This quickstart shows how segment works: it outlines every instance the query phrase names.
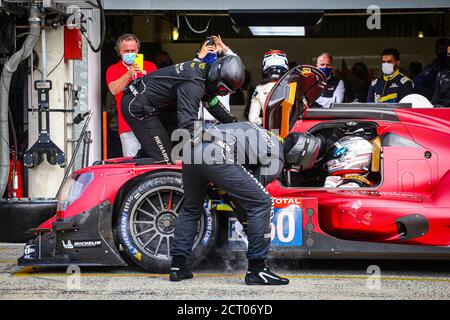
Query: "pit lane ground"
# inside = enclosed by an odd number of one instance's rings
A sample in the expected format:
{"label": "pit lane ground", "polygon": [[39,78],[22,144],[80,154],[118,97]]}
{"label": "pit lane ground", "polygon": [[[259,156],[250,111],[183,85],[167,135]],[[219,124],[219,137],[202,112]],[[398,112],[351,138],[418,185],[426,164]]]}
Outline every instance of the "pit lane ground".
{"label": "pit lane ground", "polygon": [[[263,299],[273,300],[282,299],[417,299],[446,300],[450,299],[450,262],[434,261],[343,261],[333,260],[299,261],[271,260],[270,265],[275,271],[290,278],[291,283],[287,286],[274,287],[248,286],[244,285],[245,264],[240,259],[229,262],[210,262],[201,268],[194,270],[194,279],[177,283],[169,282],[167,274],[149,274],[137,268],[82,268],[80,276],[68,274],[66,268],[34,268],[17,266],[16,259],[21,255],[23,245],[0,243],[0,299],[140,299],[185,299],[189,300],[232,299],[254,300]],[[381,275],[377,276],[378,267]]]}

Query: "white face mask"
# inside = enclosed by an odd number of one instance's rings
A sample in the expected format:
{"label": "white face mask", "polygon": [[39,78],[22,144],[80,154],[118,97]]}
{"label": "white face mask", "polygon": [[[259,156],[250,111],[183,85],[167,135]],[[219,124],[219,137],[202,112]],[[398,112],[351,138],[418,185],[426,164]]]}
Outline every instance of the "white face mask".
{"label": "white face mask", "polygon": [[394,65],[390,63],[382,63],[382,72],[387,76],[389,76],[393,74],[394,72]]}

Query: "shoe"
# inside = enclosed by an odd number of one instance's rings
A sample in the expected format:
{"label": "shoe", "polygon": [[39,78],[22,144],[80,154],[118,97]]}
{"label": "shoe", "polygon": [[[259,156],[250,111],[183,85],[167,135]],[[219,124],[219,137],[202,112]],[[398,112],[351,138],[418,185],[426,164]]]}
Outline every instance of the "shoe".
{"label": "shoe", "polygon": [[193,274],[192,273],[188,268],[186,264],[186,258],[182,256],[174,256],[172,259],[170,274],[170,281],[180,281],[193,278]]}
{"label": "shoe", "polygon": [[186,268],[172,267],[171,266],[170,275],[170,281],[174,281],[175,282],[193,278],[193,273]]}
{"label": "shoe", "polygon": [[289,279],[280,277],[272,272],[266,267],[260,270],[248,270],[246,275],[245,278],[245,283],[248,285],[286,285],[289,283]]}

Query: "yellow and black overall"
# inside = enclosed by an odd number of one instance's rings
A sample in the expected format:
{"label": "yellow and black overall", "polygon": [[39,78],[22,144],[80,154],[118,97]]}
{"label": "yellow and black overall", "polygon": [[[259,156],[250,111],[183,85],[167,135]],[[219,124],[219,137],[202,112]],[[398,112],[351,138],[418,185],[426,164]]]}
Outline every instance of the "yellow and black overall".
{"label": "yellow and black overall", "polygon": [[368,103],[398,103],[402,98],[406,96],[414,93],[414,86],[413,82],[408,77],[396,70],[390,77],[385,75],[381,78],[373,80],[369,89],[367,100]]}

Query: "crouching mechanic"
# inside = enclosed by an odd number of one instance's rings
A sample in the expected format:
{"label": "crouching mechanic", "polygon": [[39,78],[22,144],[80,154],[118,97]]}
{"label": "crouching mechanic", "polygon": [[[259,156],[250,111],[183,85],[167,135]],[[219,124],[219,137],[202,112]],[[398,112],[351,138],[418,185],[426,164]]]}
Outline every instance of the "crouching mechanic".
{"label": "crouching mechanic", "polygon": [[201,101],[207,102],[209,112],[222,123],[237,122],[236,118],[227,111],[216,96],[225,96],[240,88],[245,78],[245,69],[240,57],[230,55],[216,60],[212,65],[193,60],[166,67],[158,70],[137,80],[129,85],[122,100],[122,112],[125,119],[135,134],[147,156],[158,162],[170,163],[172,144],[167,131],[162,124],[160,116],[165,110],[170,111],[176,108],[179,128],[194,132],[194,122],[197,120]]}
{"label": "crouching mechanic", "polygon": [[309,134],[292,133],[284,140],[249,122],[240,122],[213,126],[203,133],[203,137],[186,144],[183,150],[183,179],[184,199],[183,208],[176,221],[173,246],[171,250],[172,260],[170,275],[170,281],[178,281],[192,278],[193,274],[189,269],[186,262],[191,253],[198,227],[199,220],[204,213],[204,204],[209,182],[213,183],[227,193],[234,205],[245,211],[248,218],[247,230],[248,242],[248,270],[245,277],[245,283],[251,285],[284,285],[289,283],[288,279],[280,277],[267,268],[266,262],[271,240],[271,224],[274,208],[273,199],[264,186],[278,178],[286,166],[303,170],[311,167],[317,158],[320,147],[320,140]]}

